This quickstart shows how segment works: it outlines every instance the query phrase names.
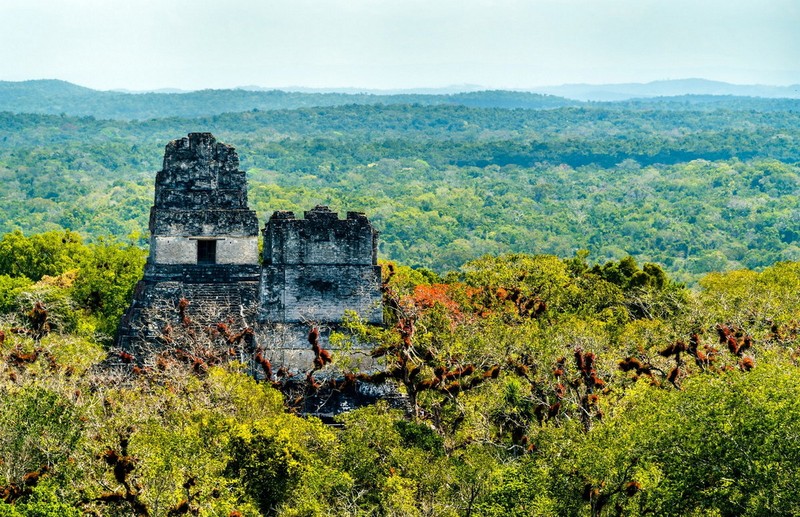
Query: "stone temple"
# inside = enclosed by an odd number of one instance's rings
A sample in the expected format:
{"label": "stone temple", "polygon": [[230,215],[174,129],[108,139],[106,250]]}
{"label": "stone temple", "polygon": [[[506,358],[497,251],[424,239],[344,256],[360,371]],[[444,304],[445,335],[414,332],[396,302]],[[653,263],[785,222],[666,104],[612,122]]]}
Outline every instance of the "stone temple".
{"label": "stone temple", "polygon": [[[193,133],[166,146],[162,170],[156,174],[155,201],[150,214],[150,251],[143,278],[136,287],[133,302],[121,321],[117,345],[140,360],[169,342],[169,329],[180,325],[179,317],[190,317],[197,321],[249,329],[250,343],[242,355],[261,349],[276,368],[283,367],[296,372],[309,370],[315,356],[307,337],[311,328],[318,328],[324,348],[334,347],[328,341],[329,332],[336,329],[350,310],[370,324],[382,324],[381,270],[377,263],[377,233],[363,213],[349,211],[343,220],[325,206],[317,206],[298,218],[293,212],[275,211],[263,229],[263,254],[259,258],[257,214],[248,207],[246,178],[233,147],[219,142],[209,133]],[[354,367],[370,368],[369,355],[357,347],[347,353],[355,360]]]}

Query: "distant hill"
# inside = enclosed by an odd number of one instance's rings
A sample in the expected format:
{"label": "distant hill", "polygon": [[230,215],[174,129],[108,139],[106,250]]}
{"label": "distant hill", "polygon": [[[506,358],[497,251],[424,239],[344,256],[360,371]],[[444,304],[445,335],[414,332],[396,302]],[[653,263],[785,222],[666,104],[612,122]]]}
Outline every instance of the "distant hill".
{"label": "distant hill", "polygon": [[91,116],[104,119],[131,119],[138,120],[169,117],[198,117],[257,110],[292,109],[307,107],[325,107],[352,104],[374,104],[462,105],[470,107],[544,109],[578,105],[579,102],[545,94],[505,91],[481,91],[446,94],[429,94],[411,93],[380,95],[365,93],[349,93],[293,92],[277,90],[264,91],[248,89],[210,90],[176,93],[153,92],[135,93],[120,91],[98,91],[57,80],[38,80],[19,82],[0,82],[0,110],[15,113],[62,114],[74,116]]}
{"label": "distant hill", "polygon": [[[603,103],[608,107],[627,109],[694,110],[723,109],[769,111],[796,109],[800,98],[800,86],[779,87],[771,86],[745,86],[698,79],[659,81],[643,84],[593,85],[566,85],[530,91],[483,90],[454,92],[450,88],[406,91],[308,90],[303,91],[267,90],[249,86],[237,89],[192,91],[164,90],[147,92],[115,91],[99,91],[58,80],[36,80],[17,82],[0,81],[0,112],[90,116],[100,119],[141,120],[170,117],[187,118],[206,117],[229,113],[354,105],[388,105],[461,106],[476,108],[530,109],[535,110],[587,106],[586,102]],[[463,85],[464,90],[475,90],[475,85]]]}
{"label": "distant hill", "polygon": [[441,87],[419,88],[378,89],[347,87],[339,88],[316,88],[297,86],[292,86],[277,88],[266,88],[254,85],[242,86],[235,89],[240,89],[256,91],[268,91],[278,89],[283,91],[307,93],[334,93],[357,94],[390,95],[422,94],[425,95],[443,95],[485,91],[488,89],[479,85],[471,84],[459,84]]}
{"label": "distant hill", "polygon": [[682,79],[680,80],[665,80],[646,83],[631,83],[598,85],[584,84],[571,84],[530,89],[535,92],[559,96],[580,101],[618,101],[638,98],[679,96],[686,95],[704,95],[775,98],[800,98],[800,85],[782,86],[752,85],[739,85],[702,79]]}
{"label": "distant hill", "polygon": [[791,98],[751,97],[727,95],[701,95],[691,94],[665,97],[643,97],[617,101],[594,102],[590,105],[620,110],[704,111],[719,110],[771,112],[791,110],[796,111],[800,110],[800,98]]}

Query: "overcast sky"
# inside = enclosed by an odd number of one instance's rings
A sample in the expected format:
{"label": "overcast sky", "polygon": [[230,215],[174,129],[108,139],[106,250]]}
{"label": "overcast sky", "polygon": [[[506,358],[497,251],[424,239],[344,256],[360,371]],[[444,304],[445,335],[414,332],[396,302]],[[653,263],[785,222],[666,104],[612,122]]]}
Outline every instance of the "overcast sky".
{"label": "overcast sky", "polygon": [[800,84],[800,0],[124,0],[0,0],[0,80],[56,78],[99,89],[222,88],[251,85],[270,87],[304,86],[308,87],[409,88],[472,84],[493,88],[521,88],[569,83],[647,82],[654,80],[699,77],[741,84]]}

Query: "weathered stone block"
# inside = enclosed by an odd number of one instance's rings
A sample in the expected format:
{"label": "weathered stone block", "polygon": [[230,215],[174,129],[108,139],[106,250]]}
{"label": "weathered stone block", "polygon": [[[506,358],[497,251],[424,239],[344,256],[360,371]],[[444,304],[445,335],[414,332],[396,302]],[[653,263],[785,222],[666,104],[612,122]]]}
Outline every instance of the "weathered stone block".
{"label": "weathered stone block", "polygon": [[345,311],[354,311],[367,322],[377,324],[383,323],[380,287],[381,275],[380,266],[342,265],[273,265],[262,267],[261,309],[259,319],[263,322],[280,322],[291,323],[314,322],[341,322]]}
{"label": "weathered stone block", "polygon": [[305,213],[304,219],[295,219],[291,212],[275,212],[268,222],[264,230],[264,263],[270,265],[303,265],[307,264],[330,265],[377,265],[377,233],[364,215],[356,212],[348,212],[348,219],[340,220],[336,213],[323,206],[319,206]]}

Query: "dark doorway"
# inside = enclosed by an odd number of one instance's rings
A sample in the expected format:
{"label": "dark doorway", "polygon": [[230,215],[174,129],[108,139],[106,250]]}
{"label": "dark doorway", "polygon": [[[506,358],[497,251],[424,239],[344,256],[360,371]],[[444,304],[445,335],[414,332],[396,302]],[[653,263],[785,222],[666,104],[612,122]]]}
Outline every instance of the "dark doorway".
{"label": "dark doorway", "polygon": [[197,240],[197,264],[216,264],[216,248],[217,240]]}

